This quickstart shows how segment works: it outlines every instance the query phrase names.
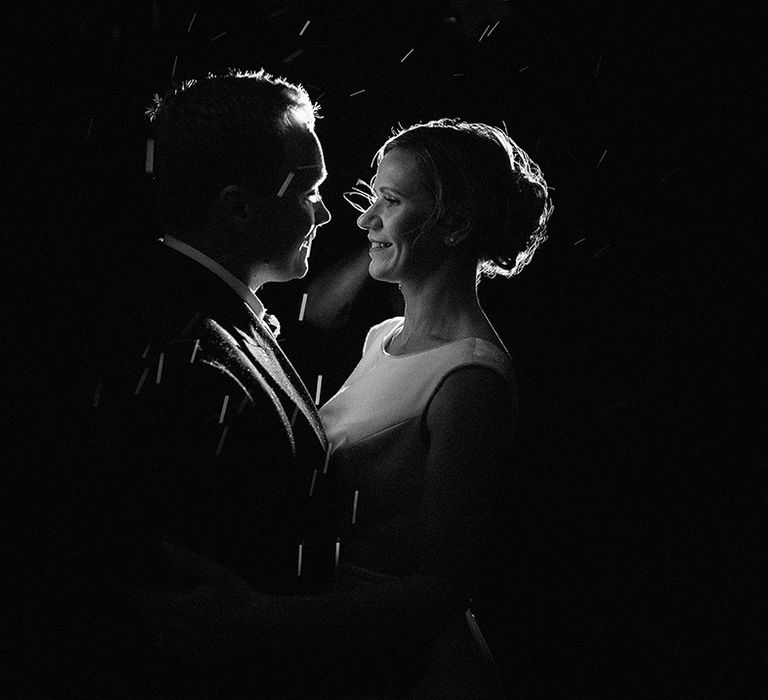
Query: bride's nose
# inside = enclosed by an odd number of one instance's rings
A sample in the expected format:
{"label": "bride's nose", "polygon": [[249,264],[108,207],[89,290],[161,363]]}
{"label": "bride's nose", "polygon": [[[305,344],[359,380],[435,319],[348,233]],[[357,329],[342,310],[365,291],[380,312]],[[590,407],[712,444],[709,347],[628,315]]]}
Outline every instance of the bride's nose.
{"label": "bride's nose", "polygon": [[359,228],[366,230],[373,228],[379,228],[381,224],[380,218],[375,211],[375,204],[371,204],[358,218],[356,222]]}

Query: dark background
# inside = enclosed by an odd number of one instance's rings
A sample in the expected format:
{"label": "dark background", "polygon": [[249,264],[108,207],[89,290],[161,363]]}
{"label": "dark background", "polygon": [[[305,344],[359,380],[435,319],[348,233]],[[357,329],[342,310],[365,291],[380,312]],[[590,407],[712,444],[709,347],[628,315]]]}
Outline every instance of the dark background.
{"label": "dark background", "polygon": [[18,388],[26,399],[9,424],[23,451],[45,460],[71,428],[66,414],[88,368],[89,337],[120,292],[122,276],[140,268],[156,237],[150,178],[143,170],[148,126],[143,114],[153,95],[177,81],[228,67],[263,68],[305,85],[324,117],[317,125],[330,174],[322,193],[334,217],[315,240],[309,277],[265,290],[262,298],[283,323],[282,343],[313,392],[320,373],[326,400],[354,367],[368,326],[401,311],[397,291],[370,280],[336,313],[321,315],[311,293],[305,322],[297,322],[302,294],[340,279],[338,268],[364,248],[366,242],[341,194],[372,174],[370,159],[394,126],[450,115],[502,126],[543,167],[555,205],[549,240],[518,279],[485,281],[480,288],[482,303],[515,358],[521,394],[521,421],[506,488],[499,498],[501,517],[474,606],[511,693],[525,697],[748,695],[765,686],[765,658],[757,637],[760,591],[750,580],[758,510],[764,513],[765,371],[758,365],[762,231],[749,220],[762,195],[748,165],[759,154],[754,20],[729,7],[703,10],[698,3],[556,2],[155,2],[74,2],[61,9],[24,6],[17,67],[7,74],[8,105],[24,130],[9,131],[8,179],[19,182],[9,293],[18,313]]}

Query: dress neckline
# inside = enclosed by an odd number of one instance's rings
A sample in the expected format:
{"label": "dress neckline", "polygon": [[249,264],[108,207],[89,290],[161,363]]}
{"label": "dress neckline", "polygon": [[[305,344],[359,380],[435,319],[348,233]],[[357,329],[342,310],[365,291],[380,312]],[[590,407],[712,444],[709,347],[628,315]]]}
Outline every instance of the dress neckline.
{"label": "dress neckline", "polygon": [[454,340],[423,350],[396,355],[388,352],[387,347],[388,343],[398,334],[402,331],[403,327],[402,322],[385,335],[380,344],[380,350],[382,355],[388,358],[397,359],[404,359],[435,351],[446,347],[452,345],[470,340],[475,342],[475,344],[480,343],[490,346],[496,351],[503,354],[507,354],[500,348],[496,344],[478,337],[470,336]]}

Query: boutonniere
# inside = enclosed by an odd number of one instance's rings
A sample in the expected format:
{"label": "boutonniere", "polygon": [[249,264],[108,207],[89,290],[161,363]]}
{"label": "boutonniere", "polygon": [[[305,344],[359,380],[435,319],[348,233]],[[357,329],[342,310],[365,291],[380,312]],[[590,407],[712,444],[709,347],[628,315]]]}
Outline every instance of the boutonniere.
{"label": "boutonniere", "polygon": [[269,328],[275,338],[277,338],[280,332],[281,328],[280,322],[276,316],[266,313],[265,314],[263,320],[264,324]]}

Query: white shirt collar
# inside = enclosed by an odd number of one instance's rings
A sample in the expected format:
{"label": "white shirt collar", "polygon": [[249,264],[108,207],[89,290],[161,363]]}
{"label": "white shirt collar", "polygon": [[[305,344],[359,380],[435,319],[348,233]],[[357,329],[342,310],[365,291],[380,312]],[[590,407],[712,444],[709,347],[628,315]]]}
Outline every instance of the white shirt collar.
{"label": "white shirt collar", "polygon": [[170,235],[166,235],[161,239],[164,244],[197,262],[212,272],[228,285],[252,310],[259,320],[263,322],[266,311],[264,306],[252,290],[238,278],[214,260],[192,246]]}

